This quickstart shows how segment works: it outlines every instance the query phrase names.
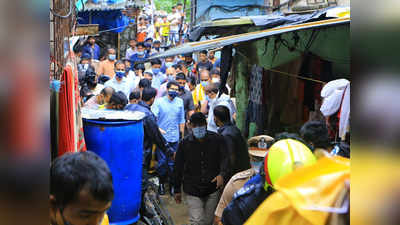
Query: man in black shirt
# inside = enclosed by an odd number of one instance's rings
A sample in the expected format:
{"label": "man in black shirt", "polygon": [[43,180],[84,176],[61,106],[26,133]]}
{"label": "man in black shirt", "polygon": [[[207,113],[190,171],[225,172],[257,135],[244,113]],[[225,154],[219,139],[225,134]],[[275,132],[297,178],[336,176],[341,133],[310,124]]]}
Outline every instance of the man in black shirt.
{"label": "man in black shirt", "polygon": [[184,102],[185,120],[188,120],[193,113],[194,113],[195,107],[193,101],[192,93],[190,91],[185,89],[185,88],[187,81],[185,76],[184,73],[178,73],[176,76],[175,80],[179,83],[179,97],[182,98],[183,102]]}
{"label": "man in black shirt", "polygon": [[228,107],[223,105],[219,105],[213,109],[214,121],[218,128],[218,133],[222,135],[224,139],[228,149],[229,153],[230,162],[232,166],[232,175],[250,168],[250,159],[248,153],[248,148],[246,140],[243,137],[239,129],[231,121],[231,115]]}
{"label": "man in black shirt", "polygon": [[200,52],[199,57],[199,62],[197,64],[197,70],[198,74],[200,74],[199,72],[204,69],[209,71],[210,73],[211,69],[212,71],[213,65],[208,59],[208,52],[205,50],[204,50]]}
{"label": "man in black shirt", "polygon": [[207,131],[207,123],[204,114],[197,112],[192,115],[190,119],[190,126],[192,130],[192,134],[188,135],[180,142],[175,159],[175,199],[177,203],[181,203],[181,185],[183,182],[183,190],[187,198],[190,224],[211,224],[213,219],[213,215],[218,202],[220,193],[219,190],[223,185],[230,173],[229,168],[229,158],[227,154],[225,142],[221,136],[213,132]]}

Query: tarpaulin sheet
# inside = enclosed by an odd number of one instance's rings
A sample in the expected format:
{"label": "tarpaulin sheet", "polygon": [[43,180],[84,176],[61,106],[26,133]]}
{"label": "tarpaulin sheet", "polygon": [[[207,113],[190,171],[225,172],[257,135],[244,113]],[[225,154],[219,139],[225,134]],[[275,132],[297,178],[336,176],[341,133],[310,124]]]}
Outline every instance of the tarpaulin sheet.
{"label": "tarpaulin sheet", "polygon": [[121,10],[112,10],[108,11],[91,11],[79,12],[78,15],[78,23],[81,24],[89,24],[89,19],[91,15],[91,24],[99,24],[99,31],[109,30],[110,32],[117,33],[123,32],[127,26],[128,26],[131,21],[132,20],[128,17],[122,14]]}

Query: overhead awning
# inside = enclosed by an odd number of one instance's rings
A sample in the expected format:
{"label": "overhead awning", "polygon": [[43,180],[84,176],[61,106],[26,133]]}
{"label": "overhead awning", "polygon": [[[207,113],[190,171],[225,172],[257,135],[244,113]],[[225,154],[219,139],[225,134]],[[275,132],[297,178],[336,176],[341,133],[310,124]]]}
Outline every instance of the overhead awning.
{"label": "overhead awning", "polygon": [[235,35],[208,40],[196,42],[187,43],[153,56],[148,59],[161,58],[171,56],[178,55],[210,49],[218,48],[237,43],[255,40],[265,38],[271,36],[295,31],[300,30],[309,29],[332,26],[350,23],[351,19],[349,17],[345,18],[328,19],[320,21],[303,23],[302,24],[290,25],[275,28],[252,32]]}

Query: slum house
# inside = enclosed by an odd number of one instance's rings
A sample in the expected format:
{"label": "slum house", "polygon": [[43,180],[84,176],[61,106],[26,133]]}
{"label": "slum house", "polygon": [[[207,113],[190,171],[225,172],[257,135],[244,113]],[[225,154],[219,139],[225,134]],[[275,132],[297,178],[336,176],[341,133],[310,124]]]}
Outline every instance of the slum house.
{"label": "slum house", "polygon": [[[349,1],[325,1],[320,5],[311,5],[307,8],[306,1],[291,1],[298,5],[276,4],[276,0],[265,7],[270,13],[266,15],[244,16],[237,18],[198,22],[194,25],[190,35],[192,42],[167,51],[155,57],[161,57],[224,47],[221,62],[221,72],[223,79],[228,80],[233,90],[232,96],[236,98],[238,112],[236,123],[246,136],[251,136],[264,133],[272,135],[278,132],[287,131],[296,131],[306,120],[322,118],[319,109],[321,99],[319,94],[323,84],[331,80],[342,78],[350,79],[350,14]],[[198,41],[211,36],[215,39]]]}

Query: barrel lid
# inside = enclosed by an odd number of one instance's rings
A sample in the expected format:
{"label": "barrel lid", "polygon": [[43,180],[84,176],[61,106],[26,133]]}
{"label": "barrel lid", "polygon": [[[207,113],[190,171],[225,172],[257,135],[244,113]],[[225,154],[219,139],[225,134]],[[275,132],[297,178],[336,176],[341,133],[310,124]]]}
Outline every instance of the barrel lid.
{"label": "barrel lid", "polygon": [[100,120],[118,120],[137,121],[141,120],[145,117],[145,113],[139,111],[135,111],[123,110],[125,111],[117,110],[97,110],[85,108],[81,108],[81,114],[83,119],[95,120],[99,119]]}

